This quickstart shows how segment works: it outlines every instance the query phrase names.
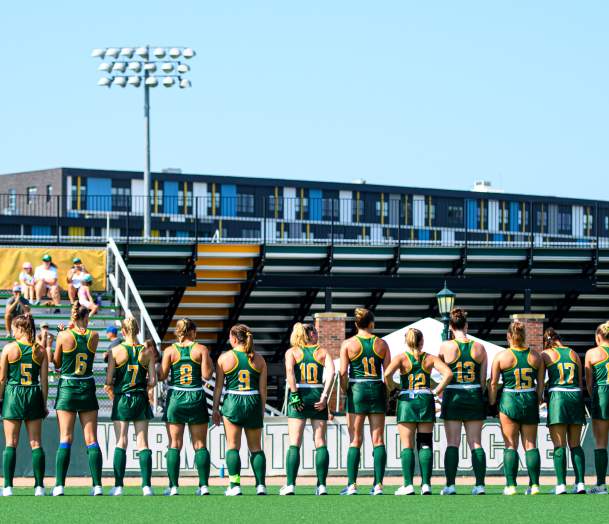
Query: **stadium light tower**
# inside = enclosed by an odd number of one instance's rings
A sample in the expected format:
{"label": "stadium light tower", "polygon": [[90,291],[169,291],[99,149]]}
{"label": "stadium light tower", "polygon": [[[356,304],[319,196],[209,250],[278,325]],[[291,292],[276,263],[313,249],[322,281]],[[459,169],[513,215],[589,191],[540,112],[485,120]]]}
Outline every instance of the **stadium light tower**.
{"label": "stadium light tower", "polygon": [[150,195],[151,184],[150,175],[150,104],[149,89],[162,85],[167,88],[177,86],[181,89],[191,88],[191,82],[186,77],[191,67],[185,62],[195,57],[195,52],[192,48],[184,47],[161,47],[146,46],[142,47],[115,47],[94,49],[91,56],[102,60],[98,68],[102,75],[97,84],[103,87],[118,87],[123,88],[128,85],[136,88],[143,87],[144,95],[145,152],[144,175],[143,179],[144,185],[145,203],[143,211],[144,225],[144,237],[149,239],[151,234]]}

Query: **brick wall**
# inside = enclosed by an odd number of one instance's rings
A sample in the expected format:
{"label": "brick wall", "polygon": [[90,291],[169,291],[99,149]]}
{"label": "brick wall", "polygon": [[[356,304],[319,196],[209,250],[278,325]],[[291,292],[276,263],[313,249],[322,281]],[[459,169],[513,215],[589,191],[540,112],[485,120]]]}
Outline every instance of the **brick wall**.
{"label": "brick wall", "polygon": [[[346,313],[338,313],[327,312],[314,314],[315,324],[319,337],[319,345],[326,349],[334,360],[338,359],[340,355],[340,348],[342,343],[345,339],[346,329]],[[330,407],[330,412],[335,412],[337,407],[336,395],[339,387],[336,383],[328,402]],[[343,407],[339,406],[339,412]]]}
{"label": "brick wall", "polygon": [[539,351],[543,351],[543,336],[545,316],[542,314],[515,314],[510,317],[513,320],[520,320],[525,326],[527,344],[532,350]]}

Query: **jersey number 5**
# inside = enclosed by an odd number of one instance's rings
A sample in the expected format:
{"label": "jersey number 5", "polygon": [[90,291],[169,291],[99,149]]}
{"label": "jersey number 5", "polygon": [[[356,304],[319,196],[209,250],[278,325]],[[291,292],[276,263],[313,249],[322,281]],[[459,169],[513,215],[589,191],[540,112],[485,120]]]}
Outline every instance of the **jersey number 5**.
{"label": "jersey number 5", "polygon": [[31,372],[32,364],[30,363],[22,363],[21,366],[21,385],[28,386],[32,385],[32,377]]}

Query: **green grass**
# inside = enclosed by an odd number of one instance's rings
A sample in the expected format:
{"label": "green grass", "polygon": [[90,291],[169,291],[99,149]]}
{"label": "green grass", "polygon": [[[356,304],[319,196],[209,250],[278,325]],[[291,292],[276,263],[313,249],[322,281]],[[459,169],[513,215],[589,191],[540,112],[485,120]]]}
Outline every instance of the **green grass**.
{"label": "green grass", "polygon": [[[609,496],[571,495],[557,497],[549,494],[551,487],[542,487],[543,494],[533,497],[518,496],[506,497],[500,495],[501,487],[489,487],[489,494],[483,497],[469,496],[469,487],[460,488],[462,495],[443,497],[436,494],[430,497],[393,497],[395,486],[386,486],[387,495],[380,497],[361,495],[349,497],[337,497],[340,487],[330,486],[330,497],[314,497],[312,486],[302,486],[295,497],[278,497],[278,486],[269,486],[270,497],[255,497],[253,487],[244,487],[244,497],[227,498],[222,496],[223,488],[211,487],[212,497],[194,497],[194,487],[183,487],[179,497],[142,497],[139,488],[127,488],[123,497],[89,497],[86,488],[68,488],[64,497],[32,497],[33,489],[17,488],[14,497],[0,500],[2,522],[44,521],[49,522],[126,522],[130,523],[147,522],[183,523],[188,522],[230,522],[234,523],[279,522],[286,524],[301,522],[366,522],[372,524],[384,522],[410,522],[414,524],[446,523],[559,523],[566,522],[599,523],[608,521]],[[360,493],[367,493],[368,486],[361,486]],[[439,493],[439,487],[434,486],[435,493]],[[519,487],[520,494],[524,492],[524,487]],[[157,496],[163,490],[156,488]]]}

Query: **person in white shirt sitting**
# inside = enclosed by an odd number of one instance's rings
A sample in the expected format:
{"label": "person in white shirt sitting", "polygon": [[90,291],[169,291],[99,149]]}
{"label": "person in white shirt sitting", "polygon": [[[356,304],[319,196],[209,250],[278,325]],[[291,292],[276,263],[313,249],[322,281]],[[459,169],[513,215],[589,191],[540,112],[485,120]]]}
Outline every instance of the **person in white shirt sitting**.
{"label": "person in white shirt sitting", "polygon": [[66,279],[68,286],[68,294],[70,302],[73,303],[78,300],[78,293],[83,277],[88,273],[80,258],[76,257],[72,261],[73,265],[68,271]]}
{"label": "person in white shirt sitting", "polygon": [[22,270],[19,275],[19,285],[21,286],[22,294],[25,299],[29,301],[34,301],[35,297],[35,283],[33,270],[31,262],[25,262],[22,267]]}
{"label": "person in white shirt sitting", "polygon": [[60,292],[58,280],[57,266],[52,263],[52,259],[50,255],[46,254],[42,257],[42,264],[37,267],[34,273],[36,300],[38,304],[47,294],[53,304],[57,306],[60,305]]}

